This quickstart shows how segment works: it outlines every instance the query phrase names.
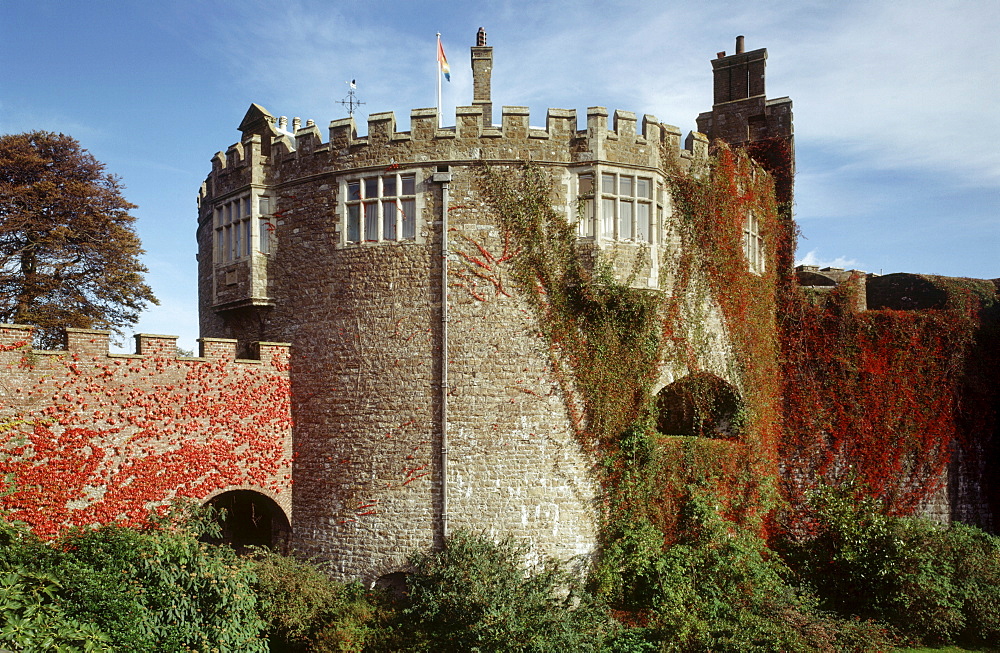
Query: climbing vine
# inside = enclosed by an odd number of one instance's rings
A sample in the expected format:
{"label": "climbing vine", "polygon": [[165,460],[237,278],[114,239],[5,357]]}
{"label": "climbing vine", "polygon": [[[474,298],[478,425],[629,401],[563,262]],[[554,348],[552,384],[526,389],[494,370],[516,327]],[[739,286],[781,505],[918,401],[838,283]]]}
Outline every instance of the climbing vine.
{"label": "climbing vine", "polygon": [[[770,261],[779,231],[770,177],[741,155],[721,146],[717,158],[706,169],[672,170],[668,181],[675,212],[658,249],[637,249],[632,266],[582,250],[574,224],[552,206],[552,183],[543,169],[530,165],[517,170],[484,167],[480,179],[485,197],[517,254],[510,259],[513,285],[528,302],[550,347],[551,359],[581,444],[596,455],[604,496],[604,547],[606,552],[652,527],[662,547],[676,539],[677,517],[690,483],[709,484],[725,504],[724,509],[732,518],[758,525],[772,503],[780,385],[778,376],[774,313],[774,270],[750,272],[744,250],[744,222],[751,213],[758,219]],[[654,389],[665,368],[680,374],[700,373],[718,347],[728,348],[726,368],[710,370],[730,378],[742,395],[739,433],[718,439],[657,433]],[[658,288],[641,288],[634,280],[651,256],[659,256],[660,283]],[[692,384],[694,401],[707,406],[717,399],[697,391],[713,384]],[[713,318],[720,322],[721,340],[708,324]]]}
{"label": "climbing vine", "polygon": [[[694,292],[698,304],[717,303],[726,335],[727,363],[726,376],[734,381],[742,398],[741,436],[730,443],[711,445],[699,439],[683,441],[686,453],[672,455],[682,470],[704,470],[701,475],[716,479],[711,488],[727,505],[728,517],[749,525],[761,526],[761,518],[774,507],[774,483],[777,472],[776,448],[780,432],[780,385],[775,315],[775,291],[781,269],[776,263],[776,252],[786,248],[793,235],[780,218],[773,179],[742,151],[736,152],[719,143],[711,167],[700,174],[676,172],[671,176],[671,192],[681,248],[679,254],[672,252],[675,283],[666,299],[665,334],[689,340],[691,316],[685,305]],[[763,244],[764,269],[750,270],[744,249],[748,216],[755,216]],[[674,483],[673,514],[679,513],[684,494],[680,483]],[[695,398],[695,405],[719,401],[717,393]],[[688,360],[688,370],[697,373],[700,357]],[[690,473],[682,479],[689,483],[698,479]],[[683,342],[686,352],[692,344]]]}
{"label": "climbing vine", "polygon": [[987,450],[996,427],[994,377],[997,355],[989,345],[995,342],[996,328],[981,316],[996,303],[993,283],[938,279],[937,284],[949,299],[940,309],[856,311],[858,283],[844,284],[828,297],[811,299],[801,292],[788,298],[783,315],[783,337],[785,434],[779,452],[787,471],[782,482],[793,509],[789,523],[798,530],[809,525],[803,514],[808,493],[821,484],[837,486],[848,483],[879,501],[891,514],[904,515],[918,511],[940,491],[949,465],[959,454],[966,469],[974,468]]}
{"label": "climbing vine", "polygon": [[67,527],[114,523],[132,526],[144,525],[151,511],[178,497],[202,499],[217,490],[250,485],[277,493],[290,487],[289,429],[291,425],[286,356],[257,367],[230,361],[186,361],[164,356],[121,358],[45,355],[46,362],[37,366],[26,357],[7,358],[4,415],[16,416],[1,433],[4,455],[0,461],[0,477],[11,483],[0,498],[0,502],[12,518],[27,522],[40,537],[54,537]]}

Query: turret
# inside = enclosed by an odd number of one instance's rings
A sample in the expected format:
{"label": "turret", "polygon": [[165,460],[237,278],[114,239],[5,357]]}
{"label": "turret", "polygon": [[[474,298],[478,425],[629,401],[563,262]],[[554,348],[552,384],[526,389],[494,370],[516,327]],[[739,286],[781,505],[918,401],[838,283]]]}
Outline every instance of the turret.
{"label": "turret", "polygon": [[727,56],[725,52],[719,52],[716,59],[712,60],[713,73],[714,103],[711,111],[700,114],[697,119],[698,130],[708,136],[710,143],[720,139],[735,147],[746,147],[751,150],[755,159],[775,177],[777,198],[782,205],[790,207],[793,194],[794,168],[794,141],[792,115],[792,101],[787,97],[767,99],[765,90],[767,50],[763,48],[745,52],[745,37],[737,36],[735,54]]}
{"label": "turret", "polygon": [[490,127],[492,123],[491,76],[493,61],[492,47],[486,46],[486,33],[484,28],[480,27],[477,34],[477,41],[476,46],[471,48],[471,59],[473,74],[473,106],[483,107],[483,127]]}

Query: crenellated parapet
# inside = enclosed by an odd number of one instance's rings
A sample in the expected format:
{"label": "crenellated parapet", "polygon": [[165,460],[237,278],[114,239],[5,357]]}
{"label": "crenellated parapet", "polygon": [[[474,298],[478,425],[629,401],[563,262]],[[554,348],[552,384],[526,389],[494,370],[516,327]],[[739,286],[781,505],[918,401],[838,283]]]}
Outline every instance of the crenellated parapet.
{"label": "crenellated parapet", "polygon": [[131,525],[143,525],[151,512],[181,497],[203,503],[225,493],[249,492],[273,502],[286,516],[291,514],[292,431],[289,345],[276,343],[259,343],[259,360],[237,360],[236,342],[205,338],[200,357],[179,356],[174,335],[137,334],[135,354],[109,353],[109,331],[67,329],[65,350],[32,350],[32,327],[4,324],[0,326],[0,430],[5,444],[0,463],[0,476],[17,478],[16,488],[0,497],[0,505],[7,513],[30,524],[37,533],[48,538],[69,527],[83,527],[114,522]]}
{"label": "crenellated parapet", "polygon": [[179,336],[152,334],[135,334],[135,354],[114,353],[110,351],[111,331],[73,328],[65,328],[65,348],[56,350],[40,350],[31,348],[34,327],[28,325],[0,324],[0,357],[5,357],[9,360],[68,357],[75,360],[85,357],[92,361],[154,358],[171,361],[182,361],[192,364],[216,362],[227,362],[240,365],[262,366],[275,369],[286,376],[291,345],[287,343],[265,342],[254,343],[252,358],[238,358],[237,340],[221,338],[202,338],[198,339],[200,351],[198,356],[188,356],[179,354],[176,343]]}
{"label": "crenellated parapet", "polygon": [[[645,114],[640,121],[633,112],[595,107],[587,109],[585,129],[578,129],[577,110],[552,108],[547,111],[543,127],[532,126],[528,107],[503,106],[499,125],[486,124],[483,106],[463,106],[456,109],[454,127],[440,127],[436,108],[413,109],[410,114],[410,130],[399,131],[394,111],[369,114],[366,135],[359,137],[357,122],[351,117],[331,121],[326,142],[315,124],[297,130],[293,135],[274,131],[267,145],[271,156],[262,156],[262,143],[267,134],[245,133],[244,140],[213,156],[211,173],[199,196],[199,200],[218,199],[246,185],[265,181],[267,166],[278,166],[283,181],[296,169],[338,171],[348,168],[389,164],[390,160],[401,165],[429,161],[533,161],[537,163],[568,164],[600,161],[658,167],[666,161],[704,158],[707,153],[697,136],[682,143],[680,129]],[[253,174],[257,166],[262,174]]]}
{"label": "crenellated parapet", "polygon": [[[393,112],[371,113],[363,136],[354,117],[333,120],[325,134],[311,121],[288,132],[287,122],[252,104],[240,126],[244,138],[212,158],[212,169],[199,193],[199,267],[202,331],[208,335],[237,338],[242,342],[286,336],[269,332],[265,323],[285,301],[281,247],[294,247],[297,253],[312,252],[311,258],[332,256],[336,250],[385,242],[428,243],[434,238],[438,187],[431,181],[438,170],[448,169],[460,188],[471,187],[477,164],[514,165],[529,161],[548,169],[557,185],[559,204],[576,220],[577,199],[587,194],[581,179],[599,180],[602,172],[648,179],[651,220],[657,220],[666,209],[663,197],[667,172],[708,158],[707,138],[695,133],[682,141],[680,130],[648,114],[640,117],[629,111],[590,107],[582,124],[577,110],[553,108],[534,121],[527,106],[503,106],[495,124],[491,119],[492,103],[482,99],[474,105],[457,107],[453,126],[441,127],[437,108],[412,109],[408,129],[401,129]],[[414,180],[412,224],[361,224],[362,218],[350,216],[349,183],[392,171]],[[667,232],[662,224],[622,228],[600,224],[601,202],[594,201],[596,208],[581,236],[593,243],[586,251],[640,247]],[[651,259],[639,278],[652,287],[658,283],[658,267]]]}
{"label": "crenellated parapet", "polygon": [[[199,192],[199,266],[204,306],[213,311],[226,313],[268,310],[279,300],[274,291],[274,275],[269,272],[281,243],[298,242],[304,230],[334,231],[326,248],[383,241],[387,228],[361,235],[361,226],[347,224],[347,182],[388,170],[415,175],[416,225],[391,228],[409,231],[414,242],[426,242],[433,232],[434,214],[427,192],[432,190],[431,177],[444,166],[460,178],[472,175],[472,167],[481,163],[504,165],[530,162],[550,169],[570,219],[575,219],[574,198],[584,195],[577,180],[583,174],[597,180],[601,172],[645,176],[656,189],[665,188],[668,171],[708,159],[708,141],[695,132],[682,141],[680,130],[649,115],[638,116],[629,111],[589,107],[583,129],[576,110],[552,108],[534,125],[527,106],[503,106],[497,125],[486,116],[492,103],[457,107],[453,126],[441,127],[437,108],[412,109],[407,130],[400,129],[394,112],[370,113],[365,136],[352,116],[330,122],[325,142],[318,126],[310,123],[291,132],[284,131],[263,107],[252,105],[243,121],[244,139],[212,158],[212,170]],[[601,248],[614,241],[648,240],[651,226],[622,229],[593,226],[581,231]],[[654,269],[645,278],[655,284]],[[236,333],[212,330],[227,337]],[[316,240],[304,247],[320,247]]]}

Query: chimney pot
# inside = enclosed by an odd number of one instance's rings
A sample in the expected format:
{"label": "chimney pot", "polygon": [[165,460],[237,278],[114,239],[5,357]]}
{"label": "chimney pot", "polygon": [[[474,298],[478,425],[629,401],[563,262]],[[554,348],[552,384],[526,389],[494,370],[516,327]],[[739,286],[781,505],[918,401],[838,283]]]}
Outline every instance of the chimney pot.
{"label": "chimney pot", "polygon": [[736,37],[736,54],[742,54],[745,50],[745,46],[744,42],[745,38],[742,34]]}

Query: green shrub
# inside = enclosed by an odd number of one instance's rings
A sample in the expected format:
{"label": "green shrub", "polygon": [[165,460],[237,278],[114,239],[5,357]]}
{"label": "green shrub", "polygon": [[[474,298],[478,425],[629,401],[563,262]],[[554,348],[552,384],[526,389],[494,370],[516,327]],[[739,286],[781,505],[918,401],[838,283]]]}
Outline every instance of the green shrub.
{"label": "green shrub", "polygon": [[614,640],[616,648],[621,641],[627,650],[644,651],[656,640],[658,651],[753,651],[878,650],[888,646],[886,629],[868,621],[844,621],[818,610],[814,597],[794,586],[791,572],[757,533],[719,515],[720,503],[710,488],[694,483],[684,490],[677,543],[665,548],[663,535],[648,523],[640,521],[630,528],[623,528],[620,537],[608,544],[596,577],[596,588],[610,598],[614,606],[642,616],[649,625],[627,631]]}
{"label": "green shrub", "polygon": [[409,558],[413,568],[408,580],[409,597],[400,622],[407,641],[407,650],[504,652],[567,651],[582,652],[599,650],[612,625],[603,609],[582,591],[578,579],[554,563],[546,562],[530,570],[524,569],[525,550],[507,541],[495,543],[461,530],[451,536],[441,551],[415,554]]}
{"label": "green shrub", "polygon": [[367,591],[358,583],[345,584],[333,581],[319,566],[261,549],[252,562],[262,617],[268,623],[271,651],[360,652],[376,640],[389,616],[385,599],[381,594]]}
{"label": "green shrub", "polygon": [[691,486],[681,514],[681,542],[665,550],[657,563],[658,584],[654,597],[654,610],[666,651],[772,651],[819,650],[833,648],[838,628],[816,615],[810,600],[787,582],[789,572],[777,557],[771,556],[762,538],[719,516],[716,499],[706,488]]}
{"label": "green shrub", "polygon": [[64,610],[62,596],[66,586],[53,571],[51,561],[59,555],[42,542],[21,523],[10,523],[0,518],[0,646],[4,650],[110,651],[109,638],[96,624],[78,620]]}
{"label": "green shrub", "polygon": [[175,524],[142,531],[113,526],[70,534],[59,542],[66,555],[58,570],[67,580],[67,604],[73,604],[72,611],[101,625],[114,639],[115,645],[151,651],[212,650],[267,651],[266,642],[260,637],[264,625],[257,613],[251,573],[230,548],[210,545],[199,541],[195,532]]}
{"label": "green shrub", "polygon": [[591,576],[591,585],[596,593],[610,604],[627,611],[639,611],[651,608],[659,573],[658,566],[664,547],[664,534],[647,519],[638,519],[632,522],[616,524],[619,530],[605,546],[600,559]]}
{"label": "green shrub", "polygon": [[113,650],[169,651],[196,650],[267,651],[266,642],[259,636],[264,626],[257,613],[250,572],[230,548],[210,546],[197,540],[203,521],[175,517],[143,531],[114,526],[72,532],[53,542],[44,544],[30,533],[5,524],[1,536],[4,541],[0,551],[0,573],[5,572],[11,586],[25,596],[33,596],[39,601],[31,614],[57,614],[69,626],[77,624],[97,642],[107,641]]}
{"label": "green shrub", "polygon": [[959,640],[972,644],[996,644],[1000,639],[1000,538],[988,534],[977,528],[954,522],[944,533],[948,552],[951,556],[954,572],[953,583],[957,590],[966,623]]}
{"label": "green shrub", "polygon": [[114,650],[108,645],[109,637],[92,623],[81,623],[65,613],[59,604],[59,594],[63,587],[51,574],[30,571],[19,566],[0,571],[0,642],[5,650],[20,651],[68,651],[101,652]]}
{"label": "green shrub", "polygon": [[810,500],[818,530],[816,536],[801,542],[786,542],[781,545],[791,566],[821,597],[823,607],[842,615],[876,619],[890,624],[904,635],[932,643],[995,641],[1000,631],[1000,539],[959,523],[948,528],[919,518],[886,516],[882,504],[851,486],[839,489],[822,487]]}

